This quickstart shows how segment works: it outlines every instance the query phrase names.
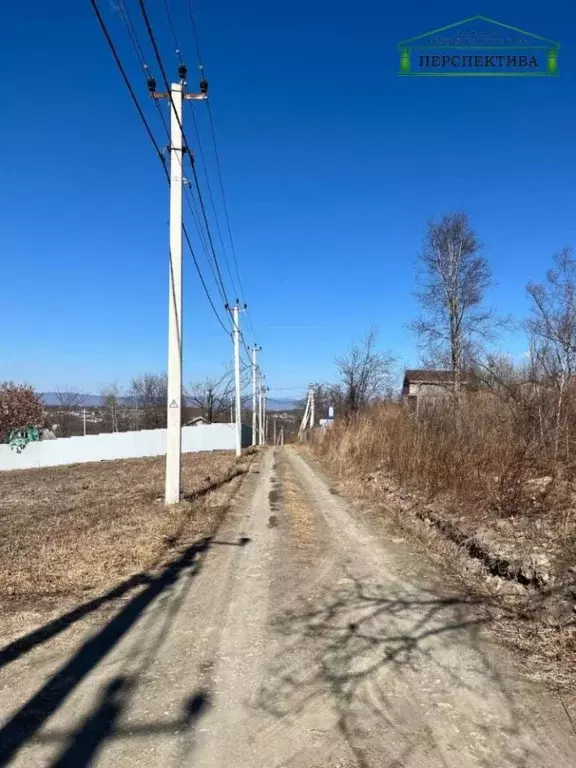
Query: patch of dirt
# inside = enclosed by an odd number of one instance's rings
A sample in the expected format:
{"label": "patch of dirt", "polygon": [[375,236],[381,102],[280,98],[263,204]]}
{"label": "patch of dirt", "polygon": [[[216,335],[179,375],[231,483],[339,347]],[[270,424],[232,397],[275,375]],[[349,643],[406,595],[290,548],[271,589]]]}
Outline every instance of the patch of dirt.
{"label": "patch of dirt", "polygon": [[448,537],[468,550],[472,556],[484,560],[490,570],[504,578],[517,579],[520,583],[542,589],[571,583],[576,565],[576,541],[569,534],[563,521],[566,517],[560,497],[564,498],[563,492],[557,489],[558,502],[548,494],[556,492],[549,487],[549,478],[540,478],[528,482],[516,502],[517,510],[515,514],[503,512],[483,502],[460,501],[448,494],[439,494],[432,501],[417,491],[399,486],[389,472],[383,469],[361,475],[357,479],[366,497],[382,499],[385,503],[411,510],[427,523],[434,525]]}

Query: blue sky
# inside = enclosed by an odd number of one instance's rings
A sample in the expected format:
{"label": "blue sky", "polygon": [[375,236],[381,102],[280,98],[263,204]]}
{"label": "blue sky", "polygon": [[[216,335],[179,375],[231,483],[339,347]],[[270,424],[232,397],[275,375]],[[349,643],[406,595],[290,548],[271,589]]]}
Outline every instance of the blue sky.
{"label": "blue sky", "polygon": [[[576,243],[575,37],[576,11],[570,3],[484,2],[347,3],[321,0],[272,3],[261,0],[196,0],[196,12],[241,276],[269,385],[276,391],[333,376],[333,359],[374,322],[380,327],[382,346],[411,366],[419,361],[415,340],[407,326],[418,310],[412,295],[415,258],[428,220],[450,210],[466,210],[485,245],[496,284],[487,299],[499,312],[526,315],[525,282],[542,278],[556,250]],[[43,391],[65,384],[96,393],[106,382],[128,383],[132,375],[166,368],[168,193],[156,158],[106,46],[88,1],[9,3],[0,32],[0,60],[3,92],[0,191],[2,199],[0,309],[1,334],[0,379],[27,380]],[[561,41],[559,78],[398,78],[397,42],[477,13]],[[184,381],[222,371],[232,355],[230,343],[210,312],[189,258],[185,256]],[[121,20],[110,0],[98,2],[160,143],[166,143]],[[161,0],[147,2],[168,71],[175,74],[176,60]],[[193,81],[195,61],[193,40],[183,0],[170,0]],[[215,196],[218,190],[204,105],[194,105]],[[520,333],[509,333],[500,348],[519,356],[527,346]],[[195,144],[190,111],[185,114],[188,137]],[[126,0],[138,22],[136,0]],[[146,57],[160,84],[151,51]],[[209,277],[205,256],[199,247],[200,262]]]}

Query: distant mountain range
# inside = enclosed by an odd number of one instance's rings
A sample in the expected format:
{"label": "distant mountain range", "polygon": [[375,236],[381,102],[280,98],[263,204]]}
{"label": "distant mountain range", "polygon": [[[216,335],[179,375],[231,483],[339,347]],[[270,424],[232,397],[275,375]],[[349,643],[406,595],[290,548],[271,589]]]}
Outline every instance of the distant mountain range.
{"label": "distant mountain range", "polygon": [[[96,407],[104,405],[104,399],[102,396],[87,394],[82,394],[78,393],[78,396],[82,398],[82,407]],[[46,392],[42,393],[38,393],[44,405],[49,406],[56,406],[60,405],[57,393],[53,392]],[[134,404],[133,398],[128,397],[119,397],[119,402],[128,407]]]}
{"label": "distant mountain range", "polygon": [[[297,402],[291,399],[281,399],[269,398],[267,402],[269,411],[284,411],[293,410],[298,407]],[[87,394],[82,394],[82,407],[101,407],[104,403],[104,399],[102,396]],[[38,393],[45,406],[58,406],[59,404],[57,393],[53,392]],[[130,397],[119,397],[119,403],[126,407],[133,407],[135,404],[134,399]]]}
{"label": "distant mountain range", "polygon": [[298,406],[298,402],[292,399],[282,399],[270,398],[267,400],[268,410],[275,411],[287,411],[296,409]]}

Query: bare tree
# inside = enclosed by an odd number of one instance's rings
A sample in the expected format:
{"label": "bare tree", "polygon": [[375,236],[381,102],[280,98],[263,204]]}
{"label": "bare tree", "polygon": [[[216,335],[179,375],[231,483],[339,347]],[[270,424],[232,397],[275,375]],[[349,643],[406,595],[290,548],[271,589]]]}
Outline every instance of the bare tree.
{"label": "bare tree", "polygon": [[116,383],[104,386],[101,393],[103,403],[103,407],[106,419],[110,423],[110,432],[116,432],[120,431],[120,399],[122,395],[121,387]]}
{"label": "bare tree", "polygon": [[81,422],[79,411],[83,406],[85,402],[85,395],[78,393],[75,388],[67,387],[56,387],[55,393],[58,404],[57,409],[57,414],[59,430],[59,434],[64,437],[72,436],[74,433],[81,434],[80,426]]}
{"label": "bare tree", "polygon": [[228,369],[220,379],[208,378],[200,382],[191,383],[186,393],[187,401],[190,406],[201,409],[204,417],[210,423],[228,419],[230,408],[234,400],[234,380],[232,374]]}
{"label": "bare tree", "polygon": [[143,374],[131,379],[130,394],[137,409],[137,422],[138,428],[148,429],[165,428],[167,423],[167,374]]}
{"label": "bare tree", "polygon": [[[328,418],[330,406],[334,406],[334,389],[333,385],[322,383],[316,383],[312,385],[314,392],[316,417],[317,419]],[[305,403],[305,399],[302,404],[302,410],[304,409]]]}
{"label": "bare tree", "polygon": [[527,323],[528,329],[531,336],[531,348],[535,366],[543,371],[546,381],[554,386],[555,393],[554,460],[558,455],[559,444],[562,421],[565,415],[565,401],[567,388],[576,372],[576,262],[572,257],[572,249],[566,248],[554,257],[555,267],[547,272],[545,284],[529,283],[526,288],[532,301],[532,314]]}
{"label": "bare tree", "polygon": [[424,247],[419,257],[418,288],[416,295],[421,305],[422,315],[411,325],[419,337],[422,348],[428,353],[428,363],[453,371],[453,390],[457,403],[460,398],[463,371],[471,362],[476,344],[490,335],[494,320],[492,312],[482,307],[485,292],[491,282],[491,273],[475,231],[471,228],[466,213],[448,213],[438,222],[429,222]]}
{"label": "bare tree", "polygon": [[388,394],[391,390],[392,374],[394,358],[376,350],[377,337],[377,331],[373,326],[360,343],[353,344],[345,355],[336,358],[335,362],[340,376],[340,380],[325,397],[333,402],[339,412],[350,415]]}

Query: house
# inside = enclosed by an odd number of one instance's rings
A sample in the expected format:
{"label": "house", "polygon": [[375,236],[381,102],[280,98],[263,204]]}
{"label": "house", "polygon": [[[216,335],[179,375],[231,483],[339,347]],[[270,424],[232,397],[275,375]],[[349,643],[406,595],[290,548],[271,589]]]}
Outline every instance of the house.
{"label": "house", "polygon": [[184,426],[196,426],[200,425],[209,424],[208,423],[207,419],[203,416],[202,415],[198,415],[193,418],[187,422]]}
{"label": "house", "polygon": [[285,411],[281,412],[271,411],[269,413],[269,417],[288,422],[293,422],[297,421],[296,415],[292,412]]}
{"label": "house", "polygon": [[[450,370],[416,369],[405,370],[402,392],[402,398],[404,402],[412,407],[416,408],[420,400],[431,397],[443,396],[450,392],[453,387],[454,372]],[[461,384],[463,390],[468,384],[471,377],[467,374],[463,374]]]}

